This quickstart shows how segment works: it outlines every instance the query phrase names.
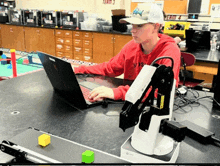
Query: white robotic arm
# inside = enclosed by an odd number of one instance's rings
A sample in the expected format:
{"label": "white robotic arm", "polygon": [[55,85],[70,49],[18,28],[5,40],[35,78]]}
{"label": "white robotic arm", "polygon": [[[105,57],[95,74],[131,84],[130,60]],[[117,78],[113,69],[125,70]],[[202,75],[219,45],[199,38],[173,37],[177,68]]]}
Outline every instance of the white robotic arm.
{"label": "white robotic arm", "polygon": [[[164,155],[169,153],[173,150],[174,142],[175,141],[181,142],[184,139],[185,135],[186,128],[178,124],[172,123],[171,122],[175,91],[175,86],[176,82],[174,78],[172,67],[168,67],[161,65],[154,64],[153,66],[145,65],[131,86],[126,94],[125,103],[122,109],[120,116],[120,122],[119,127],[125,131],[127,128],[135,126],[134,131],[131,137],[131,144],[133,148],[142,153],[149,155]],[[150,94],[146,98],[146,93]],[[155,101],[155,96],[157,97]]]}

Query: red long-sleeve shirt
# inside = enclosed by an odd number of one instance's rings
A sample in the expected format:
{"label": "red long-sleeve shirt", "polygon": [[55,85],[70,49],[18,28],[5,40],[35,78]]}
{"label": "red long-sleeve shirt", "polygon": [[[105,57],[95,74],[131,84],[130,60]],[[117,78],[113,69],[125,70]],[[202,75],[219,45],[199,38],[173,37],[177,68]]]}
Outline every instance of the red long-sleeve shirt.
{"label": "red long-sleeve shirt", "polygon": [[[147,54],[147,55],[143,53],[142,49],[141,44],[136,43],[132,40],[126,44],[118,54],[107,62],[92,66],[81,66],[73,69],[75,73],[91,74],[95,74],[113,77],[118,76],[124,73],[124,79],[134,80],[137,76],[144,65],[150,65],[156,58],[164,56],[168,56],[173,58],[174,62],[173,73],[174,71],[174,77],[176,80],[176,86],[178,86],[179,79],[180,61],[180,51],[178,47],[173,38],[163,34],[158,34],[160,39],[151,53]],[[125,95],[129,88],[127,84],[126,86],[121,86],[113,89],[115,101],[120,99],[125,100]],[[155,62],[158,64],[162,64],[167,66],[171,66],[171,59],[162,59]]]}

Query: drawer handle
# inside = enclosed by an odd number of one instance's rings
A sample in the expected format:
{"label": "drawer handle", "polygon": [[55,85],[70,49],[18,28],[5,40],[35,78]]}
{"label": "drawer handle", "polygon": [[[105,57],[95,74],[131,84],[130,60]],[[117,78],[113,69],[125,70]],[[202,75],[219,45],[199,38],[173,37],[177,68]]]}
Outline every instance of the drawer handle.
{"label": "drawer handle", "polygon": [[75,44],[79,44],[79,42],[75,42]]}
{"label": "drawer handle", "polygon": [[66,33],[66,35],[70,35],[70,33]]}
{"label": "drawer handle", "polygon": [[85,37],[89,37],[89,35],[85,35]]}
{"label": "drawer handle", "polygon": [[84,56],[85,60],[90,60],[91,58],[92,57]]}
{"label": "drawer handle", "polygon": [[57,45],[58,50],[59,49],[62,49],[62,46],[61,45]]}
{"label": "drawer handle", "polygon": [[60,41],[62,43],[65,41],[62,39],[57,40]]}
{"label": "drawer handle", "polygon": [[75,36],[79,36],[79,34],[75,34]]}
{"label": "drawer handle", "polygon": [[90,53],[87,51],[85,51],[85,53]]}
{"label": "drawer handle", "polygon": [[61,32],[57,32],[57,34],[61,34]]}

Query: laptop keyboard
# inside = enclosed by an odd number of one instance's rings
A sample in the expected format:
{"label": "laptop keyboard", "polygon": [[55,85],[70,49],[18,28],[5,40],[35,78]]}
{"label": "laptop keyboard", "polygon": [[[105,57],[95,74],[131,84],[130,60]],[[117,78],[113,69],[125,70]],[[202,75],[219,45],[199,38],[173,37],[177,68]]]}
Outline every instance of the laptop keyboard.
{"label": "laptop keyboard", "polygon": [[91,91],[91,90],[82,86],[80,86],[82,92],[85,100],[92,102],[94,100],[92,100],[88,98]]}

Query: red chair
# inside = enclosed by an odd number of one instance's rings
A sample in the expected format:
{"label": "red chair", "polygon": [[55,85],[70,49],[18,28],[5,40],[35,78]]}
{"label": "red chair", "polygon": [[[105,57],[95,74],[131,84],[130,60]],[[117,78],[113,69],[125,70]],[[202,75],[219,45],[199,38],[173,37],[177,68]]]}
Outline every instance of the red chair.
{"label": "red chair", "polygon": [[179,85],[182,85],[188,87],[194,87],[198,85],[199,84],[205,80],[194,79],[193,76],[187,76],[187,72],[186,68],[187,66],[191,66],[194,65],[196,60],[194,55],[190,53],[185,52],[181,52],[181,65],[183,68],[183,70],[180,70],[180,75],[183,77],[180,77]]}

